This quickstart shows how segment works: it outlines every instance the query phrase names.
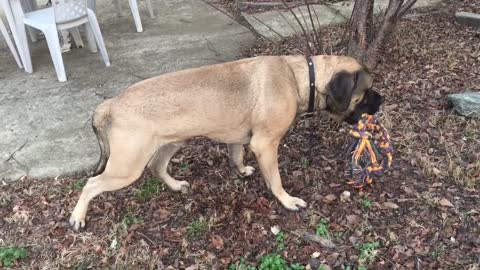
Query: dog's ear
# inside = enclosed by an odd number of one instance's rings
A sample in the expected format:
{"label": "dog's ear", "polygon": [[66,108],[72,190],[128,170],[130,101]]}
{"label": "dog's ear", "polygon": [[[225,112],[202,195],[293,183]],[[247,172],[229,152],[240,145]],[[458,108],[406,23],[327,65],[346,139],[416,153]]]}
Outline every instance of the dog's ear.
{"label": "dog's ear", "polygon": [[358,73],[353,74],[346,72],[340,72],[333,76],[335,77],[328,83],[327,88],[328,95],[327,100],[327,107],[331,112],[336,113],[343,112],[347,110],[351,100],[353,92],[355,88],[356,81],[358,80]]}

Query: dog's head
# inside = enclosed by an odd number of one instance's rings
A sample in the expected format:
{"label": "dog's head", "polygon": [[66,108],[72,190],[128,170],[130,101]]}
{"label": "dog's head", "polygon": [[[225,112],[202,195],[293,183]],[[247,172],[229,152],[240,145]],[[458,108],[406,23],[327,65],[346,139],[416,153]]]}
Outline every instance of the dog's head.
{"label": "dog's head", "polygon": [[372,87],[373,79],[368,70],[351,57],[343,57],[335,66],[335,70],[332,77],[327,85],[326,110],[332,117],[339,121],[344,121],[350,124],[356,124],[360,118],[364,113],[371,114],[375,114],[379,109],[384,99],[379,93],[371,89]]}

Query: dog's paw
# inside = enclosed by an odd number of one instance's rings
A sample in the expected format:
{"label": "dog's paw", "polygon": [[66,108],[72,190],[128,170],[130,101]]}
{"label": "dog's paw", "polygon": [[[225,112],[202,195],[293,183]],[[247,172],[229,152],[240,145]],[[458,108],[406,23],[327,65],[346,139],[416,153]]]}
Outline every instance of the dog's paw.
{"label": "dog's paw", "polygon": [[285,198],[281,200],[280,200],[284,207],[285,207],[290,210],[294,211],[298,211],[301,208],[305,208],[307,207],[307,203],[303,200],[299,198],[289,196]]}
{"label": "dog's paw", "polygon": [[250,166],[245,166],[245,168],[243,172],[241,172],[242,176],[249,176],[253,174],[255,170],[255,168]]}
{"label": "dog's paw", "polygon": [[69,224],[74,231],[78,231],[83,229],[87,226],[86,225],[85,217],[77,217],[73,214],[72,214],[69,220]]}
{"label": "dog's paw", "polygon": [[186,191],[190,188],[190,184],[186,181],[180,181],[176,180],[175,182],[170,184],[169,187],[171,190],[176,191]]}

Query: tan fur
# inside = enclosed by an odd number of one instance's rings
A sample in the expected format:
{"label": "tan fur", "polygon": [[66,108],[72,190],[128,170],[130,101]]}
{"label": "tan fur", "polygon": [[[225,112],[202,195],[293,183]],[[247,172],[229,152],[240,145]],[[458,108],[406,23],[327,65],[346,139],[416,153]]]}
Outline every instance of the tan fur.
{"label": "tan fur", "polygon": [[[140,176],[146,166],[173,190],[180,190],[188,186],[187,181],[177,181],[167,173],[167,166],[170,159],[186,140],[193,137],[204,136],[220,142],[227,143],[231,162],[242,175],[249,175],[253,173],[253,167],[243,165],[243,144],[249,144],[256,157],[267,185],[273,193],[286,208],[294,210],[307,205],[303,200],[291,196],[283,189],[278,168],[277,155],[278,144],[293,122],[297,114],[307,111],[309,91],[308,66],[303,56],[264,56],[197,68],[166,74],[139,82],[121,94],[101,104],[94,113],[93,123],[102,152],[97,175],[89,179],[71,216],[70,222],[76,230],[84,226],[88,204],[92,198],[105,191],[112,191],[128,186]],[[327,85],[336,73],[343,71],[354,72],[364,69],[359,63],[349,57],[331,56],[314,56],[313,60],[315,65],[317,90],[315,104],[316,110],[324,110],[326,105]],[[371,78],[353,94],[348,110],[340,114],[332,115],[340,120],[347,116],[363,96],[365,89],[371,87]]]}

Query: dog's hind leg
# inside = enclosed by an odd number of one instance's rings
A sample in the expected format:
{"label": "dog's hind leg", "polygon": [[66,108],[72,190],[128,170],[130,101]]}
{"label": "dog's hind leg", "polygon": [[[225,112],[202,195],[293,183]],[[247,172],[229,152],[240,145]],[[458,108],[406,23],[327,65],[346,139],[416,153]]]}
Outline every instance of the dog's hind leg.
{"label": "dog's hind leg", "polygon": [[252,175],[255,169],[253,167],[249,166],[245,166],[243,161],[244,159],[244,155],[245,151],[243,145],[239,144],[228,144],[227,146],[230,159],[230,165],[235,167],[239,173],[243,176],[247,176]]}
{"label": "dog's hind leg", "polygon": [[179,181],[175,179],[169,175],[167,170],[168,164],[170,160],[174,155],[185,143],[170,143],[160,147],[155,154],[151,161],[149,162],[148,167],[153,174],[158,177],[162,179],[167,186],[172,190],[176,191],[180,191],[185,188],[189,188],[189,183],[185,181]]}
{"label": "dog's hind leg", "polygon": [[146,165],[152,157],[157,146],[152,138],[144,137],[133,134],[117,134],[113,131],[113,136],[110,137],[110,155],[104,171],[99,175],[89,179],[83,189],[79,199],[73,211],[69,221],[74,230],[78,230],[85,227],[85,223],[86,215],[89,203],[93,198],[102,193],[108,191],[114,191],[128,186],[140,177]]}
{"label": "dog's hind leg", "polygon": [[268,187],[276,198],[287,208],[291,210],[297,210],[306,207],[306,202],[299,198],[290,196],[283,188],[278,166],[278,157],[277,153],[280,139],[273,139],[268,136],[255,135],[255,132],[250,144],[252,150],[255,154],[264,178]]}

